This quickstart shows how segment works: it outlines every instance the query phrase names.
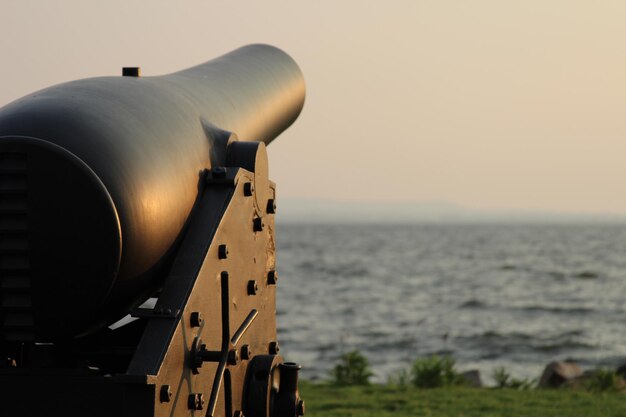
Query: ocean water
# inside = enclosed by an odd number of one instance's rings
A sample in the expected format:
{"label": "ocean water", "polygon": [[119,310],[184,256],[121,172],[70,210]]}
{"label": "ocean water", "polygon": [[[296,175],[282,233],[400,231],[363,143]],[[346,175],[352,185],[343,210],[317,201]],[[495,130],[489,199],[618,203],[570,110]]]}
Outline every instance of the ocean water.
{"label": "ocean water", "polygon": [[436,354],[451,354],[460,370],[478,369],[487,383],[495,368],[504,367],[516,378],[538,378],[547,363],[553,360],[573,359],[586,368],[626,364],[626,225],[312,225],[278,224],[276,233],[279,281],[277,298],[279,338],[284,357],[303,364],[303,377],[324,380],[342,352],[357,348],[368,357],[379,382],[400,369],[407,369],[415,358]]}

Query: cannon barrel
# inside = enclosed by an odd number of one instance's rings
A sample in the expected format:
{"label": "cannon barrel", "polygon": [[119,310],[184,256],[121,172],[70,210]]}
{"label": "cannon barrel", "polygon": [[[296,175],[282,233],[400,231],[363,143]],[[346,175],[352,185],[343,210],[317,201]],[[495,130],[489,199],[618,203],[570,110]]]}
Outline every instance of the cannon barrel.
{"label": "cannon barrel", "polygon": [[151,77],[131,76],[94,78],[70,82],[36,92],[0,108],[0,336],[7,341],[54,341],[87,333],[117,319],[160,287],[160,280],[197,200],[203,171],[226,164],[227,144],[235,139],[268,143],[296,119],[303,105],[305,92],[302,74],[293,60],[281,50],[265,45],[250,45],[198,66],[164,76]]}

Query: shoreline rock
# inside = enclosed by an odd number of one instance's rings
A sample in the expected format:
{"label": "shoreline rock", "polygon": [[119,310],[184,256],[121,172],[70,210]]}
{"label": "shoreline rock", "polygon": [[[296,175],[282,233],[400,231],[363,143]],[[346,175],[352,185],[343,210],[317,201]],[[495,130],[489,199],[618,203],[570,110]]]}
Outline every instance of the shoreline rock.
{"label": "shoreline rock", "polygon": [[537,387],[544,388],[557,388],[570,381],[583,375],[583,372],[580,366],[576,362],[562,361],[553,361],[546,366],[542,374]]}

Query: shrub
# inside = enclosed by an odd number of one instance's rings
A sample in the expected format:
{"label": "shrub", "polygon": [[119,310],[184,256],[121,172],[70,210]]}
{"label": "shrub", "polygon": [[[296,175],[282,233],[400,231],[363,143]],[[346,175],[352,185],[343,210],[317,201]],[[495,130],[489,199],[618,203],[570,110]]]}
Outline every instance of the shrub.
{"label": "shrub", "polygon": [[405,369],[401,369],[388,376],[387,385],[395,387],[404,388],[408,387],[411,381],[411,374]]}
{"label": "shrub", "polygon": [[494,370],[492,376],[495,381],[497,389],[498,388],[507,388],[508,386],[509,381],[510,377],[510,373],[503,367],[499,367]]}
{"label": "shrub", "polygon": [[428,358],[418,358],[413,364],[411,371],[411,379],[414,386],[421,388],[432,388],[459,385],[463,385],[465,381],[463,377],[454,369],[455,363],[454,359],[448,356],[440,357],[436,355]]}
{"label": "shrub", "polygon": [[369,385],[369,379],[373,374],[370,369],[369,363],[368,359],[357,350],[353,350],[344,354],[340,357],[339,362],[331,372],[334,383],[340,385]]}
{"label": "shrub", "polygon": [[508,388],[522,390],[527,390],[531,389],[535,386],[537,381],[534,379],[524,379],[512,378],[509,372],[503,367],[499,367],[494,370],[492,376],[496,383],[496,388]]}
{"label": "shrub", "polygon": [[601,368],[594,371],[586,382],[586,387],[588,391],[597,392],[618,391],[622,389],[624,385],[623,379],[612,370]]}

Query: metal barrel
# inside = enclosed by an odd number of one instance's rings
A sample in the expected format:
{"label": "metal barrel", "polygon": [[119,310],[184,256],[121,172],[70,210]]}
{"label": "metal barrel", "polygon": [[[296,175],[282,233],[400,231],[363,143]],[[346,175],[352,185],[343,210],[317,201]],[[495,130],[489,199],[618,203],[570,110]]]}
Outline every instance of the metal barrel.
{"label": "metal barrel", "polygon": [[281,50],[265,45],[250,45],[198,66],[164,76],[150,77],[103,77],[74,81],[35,92],[0,109],[0,338],[17,341],[51,341],[76,336],[97,328],[118,317],[156,288],[198,196],[202,171],[226,163],[226,145],[230,131],[243,140],[270,142],[296,119],[302,109],[305,93],[303,77],[296,63]]}

